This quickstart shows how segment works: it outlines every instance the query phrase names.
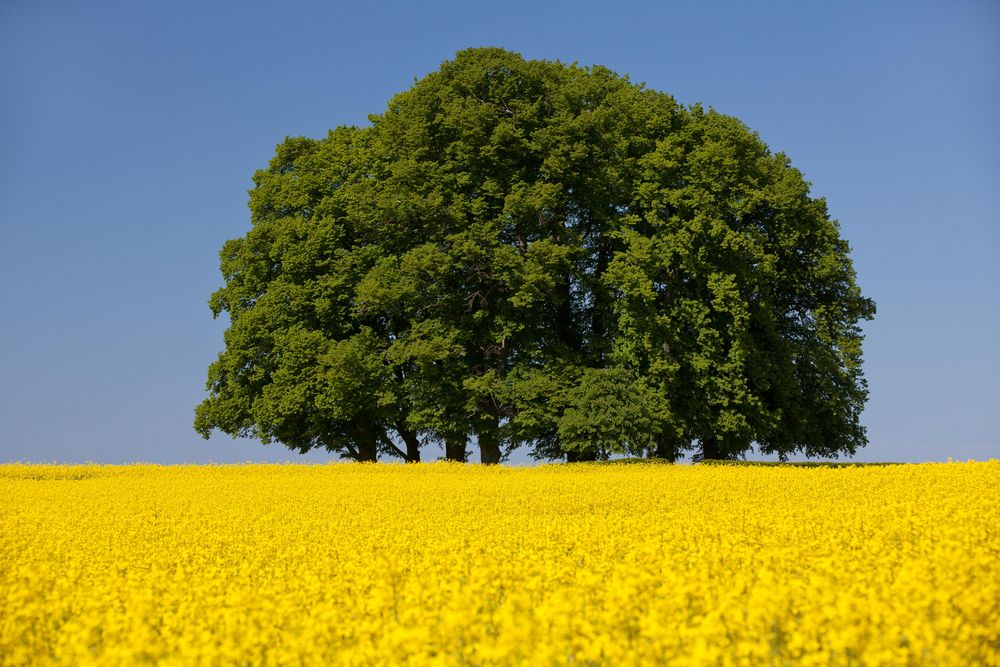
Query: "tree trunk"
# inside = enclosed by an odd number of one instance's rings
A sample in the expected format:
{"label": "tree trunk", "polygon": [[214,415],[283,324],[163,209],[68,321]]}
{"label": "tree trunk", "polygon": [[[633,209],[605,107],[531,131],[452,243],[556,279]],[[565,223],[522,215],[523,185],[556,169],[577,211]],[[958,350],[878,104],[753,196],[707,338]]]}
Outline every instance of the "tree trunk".
{"label": "tree trunk", "polygon": [[359,432],[357,436],[358,462],[377,462],[377,445],[378,441],[376,433],[374,429]]}
{"label": "tree trunk", "polygon": [[477,434],[481,457],[482,464],[498,464],[501,458],[501,454],[499,438],[499,420],[495,417],[484,421]]}
{"label": "tree trunk", "polygon": [[656,448],[654,453],[657,458],[664,459],[672,463],[676,462],[678,452],[675,442],[670,438],[663,434],[659,434],[656,438]]}
{"label": "tree trunk", "polygon": [[415,431],[397,425],[397,431],[406,445],[406,456],[405,461],[409,463],[412,462],[420,462],[420,441]]}
{"label": "tree trunk", "polygon": [[718,442],[717,438],[713,435],[701,439],[702,452],[701,455],[701,460],[718,460],[723,458]]}
{"label": "tree trunk", "polygon": [[446,460],[464,463],[466,460],[466,435],[455,437],[447,437],[445,440],[445,450]]}
{"label": "tree trunk", "polygon": [[597,452],[593,450],[578,451],[572,450],[573,451],[566,451],[567,463],[597,461]]}

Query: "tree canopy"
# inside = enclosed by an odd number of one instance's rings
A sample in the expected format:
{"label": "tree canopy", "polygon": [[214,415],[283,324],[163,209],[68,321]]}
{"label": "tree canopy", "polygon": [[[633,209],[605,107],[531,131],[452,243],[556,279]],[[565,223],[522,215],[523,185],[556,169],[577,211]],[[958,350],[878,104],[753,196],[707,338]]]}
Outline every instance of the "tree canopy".
{"label": "tree canopy", "polygon": [[224,284],[209,300],[214,315],[228,314],[225,349],[208,369],[208,396],[196,409],[195,428],[206,437],[213,430],[279,442],[302,452],[319,446],[356,460],[376,460],[380,453],[416,462],[426,445],[443,445],[446,458],[465,461],[473,444],[485,464],[499,462],[516,447],[527,446],[535,457],[583,460],[619,455],[734,459],[756,446],[763,454],[829,456],[853,453],[867,442],[860,416],[868,391],[862,372],[860,321],[874,317],[875,303],[862,296],[840,228],[798,170],[738,120],[697,105],[688,107],[604,68],[530,59],[496,48],[464,50],[390,101],[368,127],[337,127],[325,139],[286,138],[250,190],[251,228],[244,237],[226,242],[220,254]]}

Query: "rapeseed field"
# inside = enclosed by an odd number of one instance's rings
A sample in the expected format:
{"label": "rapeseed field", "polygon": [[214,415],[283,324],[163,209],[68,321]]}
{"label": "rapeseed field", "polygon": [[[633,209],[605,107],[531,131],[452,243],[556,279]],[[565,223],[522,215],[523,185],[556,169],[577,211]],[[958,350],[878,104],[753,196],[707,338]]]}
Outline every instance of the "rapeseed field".
{"label": "rapeseed field", "polygon": [[556,665],[1000,665],[1000,461],[978,463],[811,469],[648,465],[556,465],[533,468],[431,465],[0,466],[0,664],[57,664],[496,665],[519,664]]}

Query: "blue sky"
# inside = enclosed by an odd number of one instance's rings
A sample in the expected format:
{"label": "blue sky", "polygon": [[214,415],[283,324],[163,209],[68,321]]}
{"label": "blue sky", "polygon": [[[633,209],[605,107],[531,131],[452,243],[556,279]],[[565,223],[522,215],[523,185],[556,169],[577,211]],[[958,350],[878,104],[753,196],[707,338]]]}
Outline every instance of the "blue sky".
{"label": "blue sky", "polygon": [[785,151],[828,204],[852,247],[860,285],[878,303],[878,317],[866,326],[866,370],[872,395],[864,417],[871,443],[856,459],[914,461],[1000,457],[1000,215],[996,204],[1000,172],[1000,4],[993,2],[626,2],[232,3],[5,0],[0,6],[0,439],[0,461],[192,462],[262,460],[327,460],[325,453],[300,457],[278,446],[220,436],[204,442],[191,428],[193,406],[203,398],[206,367],[221,348],[224,321],[213,321],[205,301],[221,282],[216,255],[225,239],[243,235],[250,225],[245,196],[253,171],[264,166],[285,135],[323,136],[331,126],[366,123],[390,98],[464,47],[496,45],[533,57],[605,65],[689,104],[697,101],[744,120],[776,151]]}

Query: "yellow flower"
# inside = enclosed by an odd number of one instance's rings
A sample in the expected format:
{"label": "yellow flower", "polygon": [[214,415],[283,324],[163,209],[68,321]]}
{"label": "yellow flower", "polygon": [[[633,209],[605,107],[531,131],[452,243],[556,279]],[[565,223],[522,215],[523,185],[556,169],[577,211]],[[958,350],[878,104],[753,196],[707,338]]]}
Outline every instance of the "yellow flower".
{"label": "yellow flower", "polygon": [[516,664],[701,665],[1000,664],[1000,461],[833,469],[672,466],[542,466],[530,469],[450,465],[0,466],[0,665],[99,664],[511,665]]}

